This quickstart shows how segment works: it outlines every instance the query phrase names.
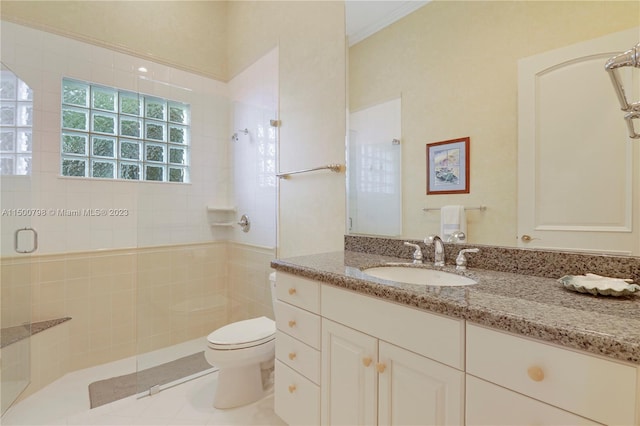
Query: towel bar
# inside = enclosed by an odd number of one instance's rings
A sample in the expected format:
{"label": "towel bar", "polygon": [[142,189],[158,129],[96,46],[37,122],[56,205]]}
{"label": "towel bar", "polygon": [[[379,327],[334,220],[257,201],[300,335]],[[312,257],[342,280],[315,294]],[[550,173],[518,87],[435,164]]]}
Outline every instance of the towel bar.
{"label": "towel bar", "polygon": [[[486,206],[482,205],[481,205],[477,207],[466,207],[463,209],[468,210],[477,210],[484,211],[488,208]],[[441,210],[441,208],[423,208],[422,210],[426,212],[430,211]]]}
{"label": "towel bar", "polygon": [[282,173],[275,175],[280,178],[287,179],[291,176],[289,175],[304,173],[321,170],[327,169],[337,173],[341,172],[344,168],[344,166],[337,164],[328,164],[328,165],[307,169]]}

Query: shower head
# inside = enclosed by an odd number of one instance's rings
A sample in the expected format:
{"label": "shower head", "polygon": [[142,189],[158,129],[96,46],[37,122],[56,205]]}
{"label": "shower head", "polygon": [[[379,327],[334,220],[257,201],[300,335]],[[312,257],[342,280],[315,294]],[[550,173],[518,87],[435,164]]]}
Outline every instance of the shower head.
{"label": "shower head", "polygon": [[609,74],[621,107],[622,111],[636,111],[640,110],[640,102],[629,103],[626,97],[625,91],[617,71],[620,67],[633,67],[640,68],[640,43],[639,43],[631,49],[612,57],[606,62],[605,69]]}
{"label": "shower head", "polygon": [[627,66],[640,67],[640,43],[639,43],[631,49],[619,54],[612,57],[606,62],[605,67],[607,71]]}
{"label": "shower head", "polygon": [[640,42],[632,48],[612,57],[605,63],[605,69],[608,73],[610,77],[620,105],[621,109],[627,113],[624,117],[626,121],[630,138],[639,139],[640,135],[635,129],[633,120],[640,120],[640,100],[635,102],[629,102],[626,95],[618,70],[619,68],[626,67],[640,68]]}

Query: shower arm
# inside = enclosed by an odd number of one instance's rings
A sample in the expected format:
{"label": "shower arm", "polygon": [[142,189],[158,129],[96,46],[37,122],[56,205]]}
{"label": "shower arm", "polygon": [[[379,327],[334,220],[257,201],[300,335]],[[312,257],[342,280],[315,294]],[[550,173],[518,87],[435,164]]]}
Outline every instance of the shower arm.
{"label": "shower arm", "polygon": [[631,67],[640,68],[640,43],[639,43],[631,49],[610,58],[605,65],[605,69],[608,73],[610,77],[619,102],[622,110],[628,113],[624,117],[627,124],[630,137],[636,139],[640,138],[640,134],[635,131],[632,119],[640,119],[640,101],[629,103],[627,100],[624,88],[620,79],[618,68],[627,67]]}

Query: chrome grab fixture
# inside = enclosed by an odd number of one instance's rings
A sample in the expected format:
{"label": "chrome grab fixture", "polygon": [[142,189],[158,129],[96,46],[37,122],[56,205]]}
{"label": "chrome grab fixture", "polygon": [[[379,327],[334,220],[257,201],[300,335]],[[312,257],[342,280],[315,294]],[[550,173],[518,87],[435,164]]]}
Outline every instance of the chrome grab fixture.
{"label": "chrome grab fixture", "polygon": [[[26,228],[21,228],[16,230],[14,234],[14,248],[15,252],[22,254],[27,254],[34,253],[38,248],[38,235],[37,231],[33,228],[29,227],[24,227]],[[32,232],[32,244],[31,248],[27,249],[20,249],[20,234],[24,232]]]}
{"label": "chrome grab fixture", "polygon": [[466,234],[462,231],[455,231],[448,237],[447,242],[450,243],[455,243],[466,240]]}
{"label": "chrome grab fixture", "polygon": [[623,85],[617,70],[623,67],[631,67],[640,68],[640,43],[639,43],[631,49],[610,58],[605,65],[605,70],[608,72],[612,82],[622,110],[628,113],[623,117],[626,120],[630,137],[636,139],[640,138],[640,133],[636,132],[632,120],[640,118],[640,100],[633,102],[628,102]]}
{"label": "chrome grab fixture", "polygon": [[456,259],[456,269],[459,270],[465,270],[467,267],[467,259],[465,255],[467,253],[475,253],[479,252],[479,248],[473,248],[469,249],[464,249],[460,251]]}
{"label": "chrome grab fixture", "polygon": [[428,245],[434,244],[434,266],[441,267],[445,265],[445,258],[444,245],[442,239],[437,235],[430,235],[425,238],[424,243]]}
{"label": "chrome grab fixture", "polygon": [[404,245],[407,246],[414,248],[415,250],[413,253],[413,263],[415,264],[419,264],[423,263],[423,254],[421,249],[419,245],[408,242],[404,242]]}

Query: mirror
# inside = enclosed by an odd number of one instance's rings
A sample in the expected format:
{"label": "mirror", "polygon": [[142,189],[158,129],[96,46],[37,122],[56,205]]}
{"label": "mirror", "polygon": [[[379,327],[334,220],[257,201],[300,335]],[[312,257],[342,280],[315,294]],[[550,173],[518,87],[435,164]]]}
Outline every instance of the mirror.
{"label": "mirror", "polygon": [[[533,229],[528,242],[522,241],[518,226],[518,190],[519,92],[519,63],[524,59],[640,26],[640,5],[635,1],[556,1],[552,2],[522,1],[499,2],[489,1],[431,1],[399,20],[349,47],[348,74],[348,107],[350,112],[363,110],[397,98],[401,98],[402,188],[402,229],[399,238],[421,239],[440,230],[440,206],[461,205],[471,208],[466,214],[469,243],[503,246],[545,247],[545,241],[537,242]],[[470,190],[468,194],[426,194],[425,146],[434,142],[461,138],[470,136]],[[624,138],[607,143],[634,144],[633,148],[621,151],[632,156],[633,200],[631,221],[637,239],[639,199],[638,192],[639,142]],[[604,69],[606,59],[602,61],[602,77],[606,82],[612,105],[617,105],[614,90]],[[575,250],[603,251],[599,247],[573,246]],[[637,243],[628,253],[640,256],[640,248]],[[622,134],[626,135],[625,123],[621,114],[619,124]],[[631,48],[640,38],[631,45],[620,45],[619,52]],[[619,105],[613,113],[620,114]],[[592,102],[587,96],[583,102]]]}

